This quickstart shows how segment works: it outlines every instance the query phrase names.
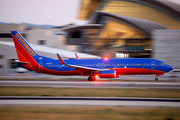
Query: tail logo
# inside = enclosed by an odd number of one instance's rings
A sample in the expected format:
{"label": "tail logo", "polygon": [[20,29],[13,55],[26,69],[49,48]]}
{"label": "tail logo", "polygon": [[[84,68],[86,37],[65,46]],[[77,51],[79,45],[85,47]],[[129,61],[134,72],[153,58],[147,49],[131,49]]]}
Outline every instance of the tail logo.
{"label": "tail logo", "polygon": [[25,40],[24,42],[24,40],[17,32],[15,36],[16,38],[21,44],[28,52],[31,56],[35,56],[36,54],[31,48],[28,44],[28,42],[27,44]]}

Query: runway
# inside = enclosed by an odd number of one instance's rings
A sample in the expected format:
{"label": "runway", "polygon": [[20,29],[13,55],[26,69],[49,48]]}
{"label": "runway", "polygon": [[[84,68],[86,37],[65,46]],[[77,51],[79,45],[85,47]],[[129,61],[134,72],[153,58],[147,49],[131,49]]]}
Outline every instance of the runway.
{"label": "runway", "polygon": [[78,97],[24,97],[26,96],[20,97],[15,97],[11,96],[13,97],[0,97],[0,106],[47,106],[51,107],[68,106],[125,106],[144,107],[180,107],[180,99],[176,99],[158,98],[138,98],[120,97]]}
{"label": "runway", "polygon": [[65,88],[69,87],[78,88],[149,88],[166,89],[180,89],[180,83],[178,82],[123,82],[99,81],[95,81],[91,82],[87,81],[53,81],[35,81],[27,81],[19,80],[21,81],[13,80],[0,80],[0,86],[25,86],[47,87],[61,87]]}

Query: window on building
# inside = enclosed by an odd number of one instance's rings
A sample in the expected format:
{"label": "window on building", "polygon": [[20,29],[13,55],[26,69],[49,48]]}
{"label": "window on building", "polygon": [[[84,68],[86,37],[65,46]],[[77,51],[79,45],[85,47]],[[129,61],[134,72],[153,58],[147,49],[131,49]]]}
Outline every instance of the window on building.
{"label": "window on building", "polygon": [[[0,38],[12,38],[12,35],[9,33],[0,33]],[[25,38],[27,36],[24,34],[21,35]]]}
{"label": "window on building", "polygon": [[0,69],[1,69],[5,66],[2,65],[0,65]]}
{"label": "window on building", "polygon": [[45,45],[46,43],[46,41],[44,40],[38,40],[38,45]]}
{"label": "window on building", "polygon": [[0,59],[4,59],[4,55],[0,55]]}
{"label": "window on building", "polygon": [[0,38],[12,38],[12,35],[9,33],[0,33]]}

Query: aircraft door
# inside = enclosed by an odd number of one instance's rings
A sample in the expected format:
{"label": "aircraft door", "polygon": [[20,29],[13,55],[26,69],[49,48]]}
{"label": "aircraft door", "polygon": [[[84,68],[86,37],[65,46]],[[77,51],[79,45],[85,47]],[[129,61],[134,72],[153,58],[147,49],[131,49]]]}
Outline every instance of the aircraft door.
{"label": "aircraft door", "polygon": [[40,61],[39,66],[39,70],[42,71],[43,69],[43,65],[42,61]]}
{"label": "aircraft door", "polygon": [[96,66],[98,67],[96,68],[100,68],[101,66],[101,64],[99,62]]}
{"label": "aircraft door", "polygon": [[151,61],[151,68],[154,69],[155,69],[155,61]]}
{"label": "aircraft door", "polygon": [[105,68],[105,63],[102,63],[102,68]]}

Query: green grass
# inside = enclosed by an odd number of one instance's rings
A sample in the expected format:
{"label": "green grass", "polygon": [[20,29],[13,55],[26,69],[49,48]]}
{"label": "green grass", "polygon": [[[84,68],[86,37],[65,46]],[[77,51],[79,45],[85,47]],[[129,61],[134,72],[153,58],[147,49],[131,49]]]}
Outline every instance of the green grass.
{"label": "green grass", "polygon": [[92,97],[145,97],[164,98],[180,98],[180,90],[176,90],[154,89],[100,89],[82,88],[64,88],[38,87],[0,87],[0,96],[73,96]]}
{"label": "green grass", "polygon": [[180,108],[140,108],[120,107],[53,107],[55,108],[47,107],[1,107],[0,110],[0,118],[3,120],[179,120],[180,118],[180,113],[179,115]]}

